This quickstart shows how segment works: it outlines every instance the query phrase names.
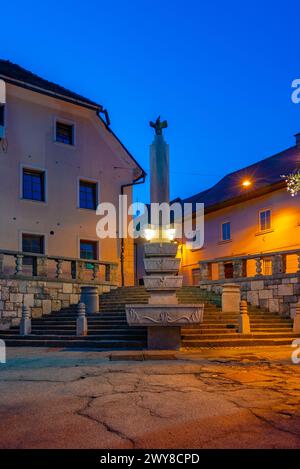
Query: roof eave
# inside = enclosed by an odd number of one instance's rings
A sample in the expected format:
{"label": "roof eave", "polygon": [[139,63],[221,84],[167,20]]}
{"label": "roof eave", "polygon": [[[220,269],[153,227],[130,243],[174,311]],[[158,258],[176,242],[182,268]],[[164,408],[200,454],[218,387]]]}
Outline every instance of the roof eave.
{"label": "roof eave", "polygon": [[6,82],[13,85],[35,92],[37,92],[41,94],[68,102],[72,104],[78,105],[97,112],[103,110],[103,106],[99,104],[95,103],[96,104],[86,102],[79,99],[76,99],[59,93],[53,92],[44,88],[33,85],[7,76],[0,73],[0,79],[2,79]]}
{"label": "roof eave", "polygon": [[245,194],[235,197],[214,205],[208,206],[204,209],[206,215],[218,210],[244,202],[248,201],[261,196],[275,191],[284,188],[286,184],[283,180],[263,187],[251,192],[252,193]]}

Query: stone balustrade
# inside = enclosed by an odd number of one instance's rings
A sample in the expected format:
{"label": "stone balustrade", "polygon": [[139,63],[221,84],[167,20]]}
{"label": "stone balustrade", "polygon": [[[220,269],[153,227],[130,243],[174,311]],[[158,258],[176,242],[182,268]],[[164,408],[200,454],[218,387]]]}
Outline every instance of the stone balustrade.
{"label": "stone balustrade", "polygon": [[251,304],[285,316],[295,317],[296,304],[300,301],[300,249],[289,250],[232,257],[228,257],[212,259],[199,262],[200,278],[200,287],[208,292],[219,295],[222,291],[224,284],[233,282],[240,285],[242,300],[246,300]]}
{"label": "stone balustrade", "polygon": [[113,285],[118,285],[118,264],[114,262],[72,258],[57,256],[49,256],[38,254],[20,252],[16,251],[0,250],[0,278],[14,278],[47,280],[54,279],[64,281],[86,282],[98,284],[107,283]]}
{"label": "stone balustrade", "polygon": [[[226,257],[200,261],[199,263],[200,277],[200,281],[215,280],[223,280],[227,278],[243,278],[281,275],[287,273],[287,261],[290,256],[297,256],[297,266],[294,271],[288,273],[295,273],[300,274],[300,249],[288,250],[284,251],[255,254],[233,257]],[[266,260],[270,261],[271,272],[264,272],[263,265]],[[249,262],[255,263],[255,274],[249,275]],[[226,277],[226,266],[231,265],[232,275]],[[216,278],[213,278],[212,270],[216,264],[218,273]]]}
{"label": "stone balustrade", "polygon": [[[22,318],[22,308],[28,307],[30,311],[30,317],[37,318],[51,313],[78,303],[82,286],[95,288],[99,295],[118,286],[118,264],[113,262],[71,258],[56,256],[50,256],[6,250],[0,250],[0,330],[7,329],[13,325],[19,325]],[[24,324],[30,321],[24,316]]]}

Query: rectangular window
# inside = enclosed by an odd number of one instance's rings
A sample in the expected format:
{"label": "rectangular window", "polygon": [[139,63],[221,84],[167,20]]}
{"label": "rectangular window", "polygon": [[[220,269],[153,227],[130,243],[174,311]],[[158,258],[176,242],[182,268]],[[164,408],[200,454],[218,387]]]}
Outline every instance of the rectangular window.
{"label": "rectangular window", "polygon": [[231,223],[229,222],[224,222],[226,223],[222,223],[221,230],[221,240],[224,241],[229,241],[231,238]]}
{"label": "rectangular window", "polygon": [[80,180],[80,184],[79,205],[80,208],[96,210],[97,206],[97,183],[89,182]]}
{"label": "rectangular window", "polygon": [[27,199],[39,201],[45,201],[45,174],[43,171],[39,171],[28,169],[23,169],[23,193],[22,195],[24,199]]}
{"label": "rectangular window", "polygon": [[74,145],[74,125],[70,124],[67,124],[62,122],[56,121],[56,141],[59,142],[70,145]]}
{"label": "rectangular window", "polygon": [[[28,234],[23,234],[22,237],[22,251],[27,253],[44,254],[44,236],[40,235]],[[36,276],[36,264],[34,258],[29,256],[24,256],[23,261],[23,265],[26,266],[30,266],[32,269],[32,274]]]}
{"label": "rectangular window", "polygon": [[22,237],[22,250],[23,252],[40,254],[44,254],[44,236],[40,235],[28,234],[23,234]]}
{"label": "rectangular window", "polygon": [[259,215],[260,231],[265,231],[271,229],[271,210],[262,210]]}
{"label": "rectangular window", "polygon": [[97,260],[97,244],[99,244],[95,241],[91,241],[81,240],[80,243],[80,258],[85,259]]}

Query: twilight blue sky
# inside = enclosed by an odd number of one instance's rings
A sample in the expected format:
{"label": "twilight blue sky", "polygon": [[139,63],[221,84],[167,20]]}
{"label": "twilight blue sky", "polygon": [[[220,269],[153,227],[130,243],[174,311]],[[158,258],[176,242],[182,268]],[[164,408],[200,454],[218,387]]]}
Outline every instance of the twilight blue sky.
{"label": "twilight blue sky", "polygon": [[[149,165],[149,145],[152,139],[152,131],[148,126],[149,119],[155,119],[159,113],[170,122],[165,136],[170,145],[171,165],[171,197],[191,195],[210,186],[227,173],[245,166],[294,144],[293,134],[300,131],[300,105],[291,103],[291,81],[300,76],[299,35],[299,9],[296,1],[272,1],[194,0],[88,0],[84,2],[76,0],[60,0],[26,1],[14,0],[1,4],[1,57],[17,63],[50,80],[58,83],[99,102],[108,108],[113,129],[147,172]],[[138,201],[148,201],[149,184],[137,188],[135,195]]]}

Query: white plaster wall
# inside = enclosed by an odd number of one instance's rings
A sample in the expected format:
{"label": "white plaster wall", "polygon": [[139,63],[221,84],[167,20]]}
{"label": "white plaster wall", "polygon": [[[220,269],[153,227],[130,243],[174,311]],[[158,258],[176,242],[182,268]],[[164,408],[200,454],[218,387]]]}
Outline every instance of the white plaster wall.
{"label": "white plaster wall", "polygon": [[[21,232],[45,234],[45,254],[75,257],[79,257],[79,239],[97,240],[96,225],[98,218],[94,212],[78,208],[78,178],[89,178],[98,181],[100,189],[100,200],[117,204],[122,184],[132,182],[135,165],[121,146],[105,128],[96,115],[95,111],[71,104],[11,85],[7,85],[7,95],[6,122],[8,146],[7,154],[0,151],[0,248],[16,250],[21,249]],[[46,187],[47,199],[46,203],[21,199],[21,166],[46,169]],[[74,147],[55,142],[54,137],[55,116],[75,123],[75,143]],[[118,261],[120,253],[117,240],[104,240],[99,242],[99,259]],[[127,189],[127,194],[131,200],[131,189]],[[126,169],[113,169],[119,166]],[[51,229],[56,234],[50,235]]]}

